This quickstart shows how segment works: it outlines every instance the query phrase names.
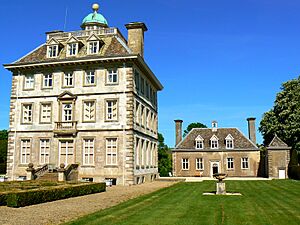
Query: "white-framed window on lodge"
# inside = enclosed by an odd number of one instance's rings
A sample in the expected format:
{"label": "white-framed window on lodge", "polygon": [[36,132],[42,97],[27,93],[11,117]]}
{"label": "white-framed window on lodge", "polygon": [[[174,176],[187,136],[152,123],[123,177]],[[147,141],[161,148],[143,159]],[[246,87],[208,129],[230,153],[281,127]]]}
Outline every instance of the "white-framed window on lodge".
{"label": "white-framed window on lodge", "polygon": [[73,72],[66,72],[65,74],[64,72],[63,79],[63,87],[74,87],[74,76]]}
{"label": "white-framed window on lodge", "polygon": [[234,139],[229,133],[225,139],[226,149],[233,149],[234,147]]}
{"label": "white-framed window on lodge", "polygon": [[213,135],[210,140],[211,144],[211,149],[218,149],[219,148],[219,144],[218,139],[215,135]]}
{"label": "white-framed window on lodge", "polygon": [[96,84],[95,74],[95,70],[89,70],[91,71],[87,71],[85,72],[84,85],[88,86],[92,86]]}
{"label": "white-framed window on lodge", "polygon": [[24,76],[24,90],[33,90],[34,88],[34,75],[32,74],[28,74]]}
{"label": "white-framed window on lodge", "polygon": [[25,124],[32,124],[33,120],[33,104],[31,103],[27,104],[27,103],[23,104],[22,105],[22,123]]}
{"label": "white-framed window on lodge", "polygon": [[47,57],[50,58],[56,58],[58,55],[58,45],[49,45],[51,46],[47,46],[47,54],[48,52]]}
{"label": "white-framed window on lodge", "polygon": [[106,165],[117,165],[117,150],[118,152],[117,145],[117,138],[106,138]]}
{"label": "white-framed window on lodge", "polygon": [[20,157],[20,164],[28,164],[30,161],[31,142],[30,139],[23,139],[21,140]]}
{"label": "white-framed window on lodge", "polygon": [[50,140],[48,139],[40,139],[40,165],[48,164],[49,163],[50,153]]}
{"label": "white-framed window on lodge", "polygon": [[83,140],[83,165],[94,165],[94,150],[95,142],[93,138],[88,138]]}
{"label": "white-framed window on lodge", "polygon": [[76,56],[78,52],[78,43],[69,43],[67,49],[67,56]]}
{"label": "white-framed window on lodge", "polygon": [[118,119],[118,101],[116,100],[106,100],[106,112],[105,119],[108,121],[117,121]]}
{"label": "white-framed window on lodge", "polygon": [[203,149],[204,147],[204,140],[199,134],[195,139],[195,149]]}
{"label": "white-framed window on lodge", "polygon": [[228,157],[230,158],[227,158],[227,169],[230,169],[228,170],[233,169],[234,169],[234,159],[232,157]]}
{"label": "white-framed window on lodge", "polygon": [[99,51],[99,41],[92,41],[88,42],[88,54],[97,54]]}
{"label": "white-framed window on lodge", "polygon": [[182,160],[182,170],[189,170],[189,159],[187,158],[182,158],[181,162]]}
{"label": "white-framed window on lodge", "polygon": [[83,101],[83,122],[95,122],[96,120],[96,102],[93,100],[89,100],[87,101]]}
{"label": "white-framed window on lodge", "polygon": [[204,165],[203,158],[196,158],[196,170],[204,170]]}
{"label": "white-framed window on lodge", "polygon": [[43,77],[43,88],[52,88],[53,86],[53,75],[51,74],[44,74]]}
{"label": "white-framed window on lodge", "polygon": [[139,74],[137,70],[134,70],[135,82],[135,87],[138,92],[140,88],[140,78]]}
{"label": "white-framed window on lodge", "polygon": [[52,104],[50,103],[41,103],[40,108],[41,106],[40,113],[40,123],[51,123],[52,121]]}
{"label": "white-framed window on lodge", "polygon": [[118,69],[114,68],[110,69],[108,69],[107,72],[107,76],[106,83],[109,84],[118,84]]}
{"label": "white-framed window on lodge", "polygon": [[241,168],[244,169],[249,169],[249,158],[247,157],[242,157],[241,160]]}

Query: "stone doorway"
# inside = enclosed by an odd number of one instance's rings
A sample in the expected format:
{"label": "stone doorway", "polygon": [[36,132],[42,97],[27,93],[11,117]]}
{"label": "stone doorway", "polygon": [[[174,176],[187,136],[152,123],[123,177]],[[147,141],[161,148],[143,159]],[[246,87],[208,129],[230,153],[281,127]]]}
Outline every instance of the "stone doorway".
{"label": "stone doorway", "polygon": [[213,161],[215,162],[210,162],[211,168],[210,172],[211,170],[210,176],[213,177],[213,174],[218,173],[220,173],[219,165],[219,161]]}

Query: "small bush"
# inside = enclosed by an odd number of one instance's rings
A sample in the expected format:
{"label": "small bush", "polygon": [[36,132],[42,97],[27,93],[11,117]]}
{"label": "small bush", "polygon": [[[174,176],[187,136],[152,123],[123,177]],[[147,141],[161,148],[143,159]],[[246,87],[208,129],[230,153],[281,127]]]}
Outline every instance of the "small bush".
{"label": "small bush", "polygon": [[293,179],[300,180],[300,166],[296,166],[294,165],[295,166],[290,166],[289,169],[289,178]]}
{"label": "small bush", "polygon": [[0,193],[0,206],[2,206],[6,205],[6,198],[7,194],[3,193]]}
{"label": "small bush", "polygon": [[7,202],[7,206],[12,207],[21,207],[36,204],[68,198],[73,197],[90,194],[102,192],[106,190],[106,186],[105,183],[93,183],[91,184],[86,184],[74,186],[68,186],[52,188],[33,190],[24,191],[9,193],[6,200]]}

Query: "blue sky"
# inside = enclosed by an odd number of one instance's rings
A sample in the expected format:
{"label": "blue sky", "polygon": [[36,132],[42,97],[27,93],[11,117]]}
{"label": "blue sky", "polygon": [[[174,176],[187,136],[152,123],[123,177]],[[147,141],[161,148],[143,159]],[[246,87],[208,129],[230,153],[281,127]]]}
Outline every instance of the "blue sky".
{"label": "blue sky", "polygon": [[[276,93],[280,91],[281,83],[299,76],[300,66],[300,2],[295,0],[284,1],[274,0],[171,0],[127,0],[99,0],[100,11],[107,19],[111,27],[118,27],[126,38],[127,34],[124,24],[135,21],[144,21],[149,29],[145,36],[145,58],[148,64],[166,88],[159,94],[159,130],[165,137],[166,143],[170,146],[174,146],[174,119],[184,119],[184,129],[190,122],[201,122],[209,126],[212,120],[217,120],[220,127],[238,127],[247,135],[247,117],[257,117],[257,128],[263,113],[269,110],[273,105]],[[1,1],[0,10],[1,25],[0,46],[0,64],[10,63],[24,55],[44,42],[46,38],[45,31],[64,29],[66,6],[68,10],[66,31],[79,30],[82,19],[91,11],[91,5],[96,1],[84,0],[53,0],[49,1],[29,0],[16,0],[12,1]],[[9,118],[9,103],[11,80],[11,73],[0,66],[0,88],[1,92],[0,113],[0,129],[7,129]],[[258,132],[258,143],[262,142],[261,136]]]}

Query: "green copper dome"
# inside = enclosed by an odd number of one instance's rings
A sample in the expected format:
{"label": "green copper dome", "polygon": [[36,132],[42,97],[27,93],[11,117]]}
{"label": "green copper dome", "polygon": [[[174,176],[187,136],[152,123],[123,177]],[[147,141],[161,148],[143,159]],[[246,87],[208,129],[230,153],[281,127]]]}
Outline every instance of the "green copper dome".
{"label": "green copper dome", "polygon": [[96,23],[105,24],[106,26],[108,25],[107,21],[104,17],[104,16],[96,12],[92,13],[91,13],[83,19],[82,24],[83,25],[87,23]]}

